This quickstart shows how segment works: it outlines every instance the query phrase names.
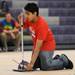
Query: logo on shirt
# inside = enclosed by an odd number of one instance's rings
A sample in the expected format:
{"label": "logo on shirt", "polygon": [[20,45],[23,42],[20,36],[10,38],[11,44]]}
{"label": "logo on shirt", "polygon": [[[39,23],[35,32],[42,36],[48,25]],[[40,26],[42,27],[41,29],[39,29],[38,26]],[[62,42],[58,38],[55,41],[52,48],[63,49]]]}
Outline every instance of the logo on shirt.
{"label": "logo on shirt", "polygon": [[12,30],[13,29],[12,26],[8,25],[6,25],[5,24],[4,29],[8,30]]}

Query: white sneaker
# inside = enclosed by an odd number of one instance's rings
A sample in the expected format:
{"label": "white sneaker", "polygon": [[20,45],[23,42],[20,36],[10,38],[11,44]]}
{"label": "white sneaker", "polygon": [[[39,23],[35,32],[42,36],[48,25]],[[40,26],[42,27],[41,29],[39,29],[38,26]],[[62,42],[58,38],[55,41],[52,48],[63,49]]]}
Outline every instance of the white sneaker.
{"label": "white sneaker", "polygon": [[16,48],[15,49],[14,51],[21,51],[20,47]]}
{"label": "white sneaker", "polygon": [[3,51],[6,52],[8,51],[8,48],[3,48]]}

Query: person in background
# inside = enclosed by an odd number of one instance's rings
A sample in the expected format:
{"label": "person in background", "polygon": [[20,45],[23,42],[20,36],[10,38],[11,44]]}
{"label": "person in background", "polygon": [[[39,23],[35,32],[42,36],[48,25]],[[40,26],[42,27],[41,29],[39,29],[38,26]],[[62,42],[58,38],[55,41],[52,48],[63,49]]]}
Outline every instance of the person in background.
{"label": "person in background", "polygon": [[10,12],[9,12],[7,13],[6,14],[5,19],[1,21],[1,25],[3,29],[3,30],[0,35],[1,37],[2,43],[3,41],[4,49],[2,50],[7,51],[8,50],[7,41],[12,38],[13,40],[14,38],[15,44],[15,48],[17,51],[20,47],[20,36],[19,27],[20,27],[17,21],[14,20]]}
{"label": "person in background", "polygon": [[1,6],[0,4],[2,12],[4,13],[9,12],[9,11],[12,7],[12,0],[2,0],[1,2]]}

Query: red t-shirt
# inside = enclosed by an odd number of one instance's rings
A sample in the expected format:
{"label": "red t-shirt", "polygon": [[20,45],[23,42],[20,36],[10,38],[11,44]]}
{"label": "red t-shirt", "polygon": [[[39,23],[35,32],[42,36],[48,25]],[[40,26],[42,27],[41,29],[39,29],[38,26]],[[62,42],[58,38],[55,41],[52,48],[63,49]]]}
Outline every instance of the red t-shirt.
{"label": "red t-shirt", "polygon": [[54,37],[52,32],[50,28],[49,28],[47,23],[43,17],[38,17],[38,18],[37,22],[33,23],[26,20],[25,21],[24,28],[27,28],[28,27],[31,33],[33,41],[34,46],[34,50],[35,49],[37,38],[39,40],[43,40],[43,43],[41,48],[39,49],[43,51],[47,51],[52,50],[50,51],[55,50],[56,45]]}

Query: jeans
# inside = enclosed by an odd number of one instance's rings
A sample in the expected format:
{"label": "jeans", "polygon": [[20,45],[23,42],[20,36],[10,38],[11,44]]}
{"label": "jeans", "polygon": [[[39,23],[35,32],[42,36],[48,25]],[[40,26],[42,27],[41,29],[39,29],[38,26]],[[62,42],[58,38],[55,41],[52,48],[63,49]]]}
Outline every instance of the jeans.
{"label": "jeans", "polygon": [[42,70],[58,70],[63,69],[63,61],[62,61],[59,59],[53,59],[53,57],[54,51],[40,51],[39,55],[34,65],[33,69],[40,68]]}

